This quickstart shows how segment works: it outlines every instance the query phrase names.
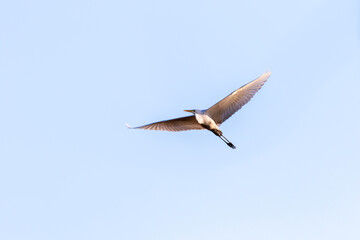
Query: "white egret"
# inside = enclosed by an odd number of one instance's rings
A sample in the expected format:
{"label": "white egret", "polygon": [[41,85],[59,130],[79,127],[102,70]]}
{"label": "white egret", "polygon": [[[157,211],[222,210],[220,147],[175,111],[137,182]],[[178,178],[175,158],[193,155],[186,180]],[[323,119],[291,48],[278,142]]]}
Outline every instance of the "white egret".
{"label": "white egret", "polygon": [[247,103],[264,84],[270,76],[271,72],[266,72],[261,76],[236,90],[210,108],[203,110],[193,109],[195,110],[183,110],[191,113],[195,115],[168,120],[161,121],[133,128],[128,125],[128,128],[135,129],[160,130],[163,131],[176,131],[197,130],[206,129],[213,132],[217,136],[223,140],[228,146],[234,149],[237,148],[227,139],[226,139],[219,127],[222,123],[230,117]]}

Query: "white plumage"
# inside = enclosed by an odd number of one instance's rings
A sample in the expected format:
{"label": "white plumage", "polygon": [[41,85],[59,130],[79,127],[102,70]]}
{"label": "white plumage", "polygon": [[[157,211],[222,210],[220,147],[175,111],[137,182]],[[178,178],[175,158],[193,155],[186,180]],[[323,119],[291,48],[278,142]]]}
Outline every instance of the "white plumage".
{"label": "white plumage", "polygon": [[223,140],[229,147],[236,148],[233,144],[225,138],[219,128],[219,126],[247,103],[248,103],[255,94],[264,84],[270,76],[271,72],[266,72],[258,78],[239,88],[211,107],[205,110],[184,110],[195,115],[168,120],[153,123],[138,127],[133,128],[128,125],[126,126],[133,129],[146,129],[150,130],[173,131],[199,130],[204,129],[208,129]]}

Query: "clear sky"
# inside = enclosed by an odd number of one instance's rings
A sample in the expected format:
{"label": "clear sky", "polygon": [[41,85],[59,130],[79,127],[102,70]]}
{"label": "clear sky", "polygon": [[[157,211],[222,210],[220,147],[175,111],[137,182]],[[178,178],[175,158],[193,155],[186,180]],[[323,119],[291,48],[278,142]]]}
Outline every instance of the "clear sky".
{"label": "clear sky", "polygon": [[[109,0],[75,1],[35,1],[1,1],[0,9],[0,239],[46,239],[200,240],[274,239],[278,240],[299,239],[360,239],[360,76],[360,1],[335,1],[315,0],[293,1],[113,1]],[[183,109],[207,108],[237,88],[261,75],[270,68],[272,75],[264,86],[245,107],[222,125],[224,135],[238,147],[232,150],[209,131],[191,131],[175,133],[126,129],[125,122],[134,126],[187,115]]]}

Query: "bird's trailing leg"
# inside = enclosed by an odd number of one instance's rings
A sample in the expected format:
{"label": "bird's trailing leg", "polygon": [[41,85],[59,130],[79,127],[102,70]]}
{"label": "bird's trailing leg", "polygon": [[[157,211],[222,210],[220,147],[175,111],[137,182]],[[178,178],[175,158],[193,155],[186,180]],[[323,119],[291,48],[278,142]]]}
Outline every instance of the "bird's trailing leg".
{"label": "bird's trailing leg", "polygon": [[217,129],[212,129],[211,131],[222,140],[230,147],[234,149],[236,148],[235,145],[234,145],[224,136],[223,135],[221,131]]}
{"label": "bird's trailing leg", "polygon": [[223,136],[219,136],[220,138],[221,139],[230,147],[234,149],[236,148],[235,145],[234,145],[222,135]]}

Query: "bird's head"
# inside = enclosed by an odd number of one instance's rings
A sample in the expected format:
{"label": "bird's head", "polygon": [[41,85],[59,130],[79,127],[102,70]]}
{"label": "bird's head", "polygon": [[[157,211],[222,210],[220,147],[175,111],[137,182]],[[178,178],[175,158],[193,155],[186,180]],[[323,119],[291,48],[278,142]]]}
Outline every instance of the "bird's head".
{"label": "bird's head", "polygon": [[191,113],[195,114],[195,110],[185,110],[183,111]]}

